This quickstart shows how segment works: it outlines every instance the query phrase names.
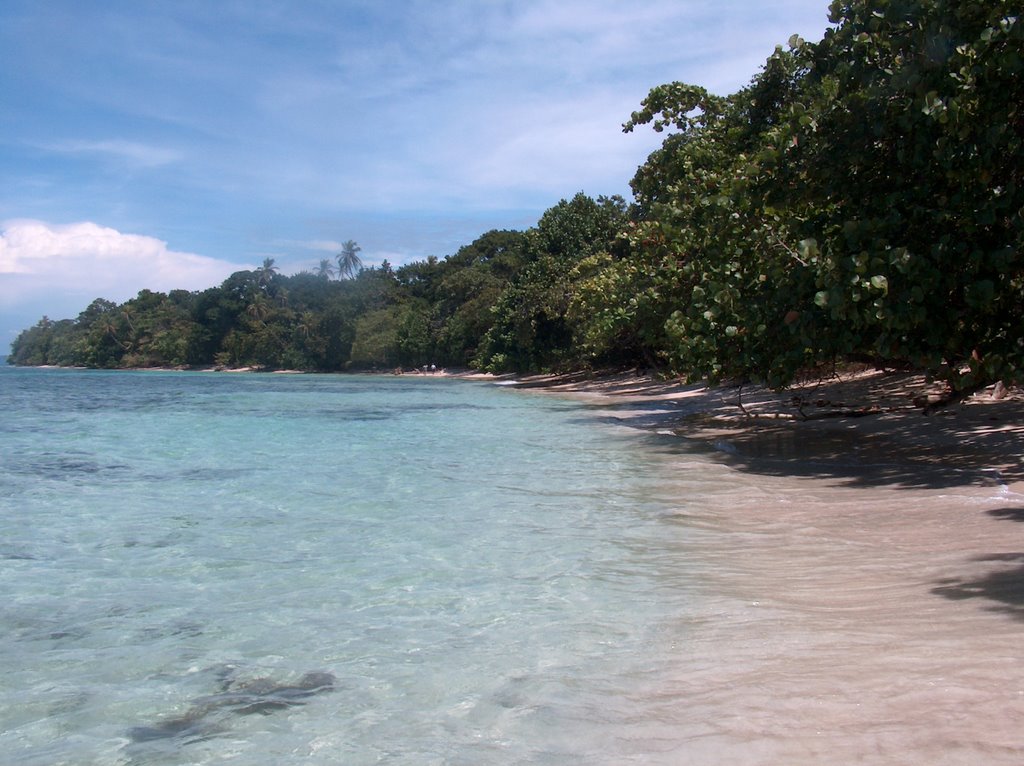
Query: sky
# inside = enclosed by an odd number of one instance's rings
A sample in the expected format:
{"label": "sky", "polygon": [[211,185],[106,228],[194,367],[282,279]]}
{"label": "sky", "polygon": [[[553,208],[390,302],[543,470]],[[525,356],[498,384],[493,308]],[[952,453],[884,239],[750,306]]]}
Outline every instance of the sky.
{"label": "sky", "polygon": [[0,354],[19,332],[42,318],[75,318],[95,297],[122,302],[142,290],[205,289],[270,257],[288,275],[337,255],[344,240],[358,241],[365,266],[446,257],[491,229],[527,229],[552,205],[577,193],[631,196],[628,182],[662,137],[645,127],[626,135],[620,128],[653,86],[678,79],[726,95],[746,85],[773,51],[793,34],[818,41],[827,27],[827,0],[350,0],[2,0],[0,15]]}

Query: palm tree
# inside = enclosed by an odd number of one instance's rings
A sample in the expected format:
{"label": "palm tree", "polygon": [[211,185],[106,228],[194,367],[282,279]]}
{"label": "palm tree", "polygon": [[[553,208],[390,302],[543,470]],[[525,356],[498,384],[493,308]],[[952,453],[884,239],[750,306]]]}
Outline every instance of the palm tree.
{"label": "palm tree", "polygon": [[302,313],[296,326],[298,334],[304,339],[308,339],[310,335],[314,333],[317,326],[318,320],[317,315],[312,311],[306,311]]}
{"label": "palm tree", "polygon": [[353,278],[363,265],[357,254],[361,249],[354,240],[347,240],[342,247],[342,252],[336,256],[338,264],[338,274],[339,278]]}
{"label": "palm tree", "polygon": [[265,258],[261,267],[256,270],[258,284],[265,287],[271,283],[279,270],[276,266],[274,258],[269,257]]}
{"label": "palm tree", "polygon": [[125,342],[120,339],[117,334],[118,327],[113,318],[114,317],[108,317],[102,320],[103,329],[116,344],[126,351],[130,350],[133,345],[129,342]]}
{"label": "palm tree", "polygon": [[335,271],[332,263],[330,259],[321,259],[318,269],[316,271],[317,276],[323,279],[328,280],[334,275]]}
{"label": "palm tree", "polygon": [[250,296],[250,300],[246,308],[246,314],[254,320],[257,324],[263,325],[270,312],[270,307],[263,293],[254,290]]}

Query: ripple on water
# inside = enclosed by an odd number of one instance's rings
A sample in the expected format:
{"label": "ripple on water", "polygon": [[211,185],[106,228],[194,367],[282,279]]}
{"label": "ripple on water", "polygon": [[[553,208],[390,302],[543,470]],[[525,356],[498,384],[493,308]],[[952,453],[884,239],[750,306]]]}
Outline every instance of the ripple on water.
{"label": "ripple on water", "polygon": [[14,371],[34,377],[14,401],[0,385],[0,406],[27,427],[6,432],[0,471],[1,653],[9,669],[0,688],[0,739],[24,763],[428,763],[749,764],[1018,763],[1022,704],[1019,679],[1019,499],[987,485],[889,471],[857,482],[858,465],[793,473],[768,453],[736,460],[664,435],[646,435],[587,418],[573,404],[492,386],[437,380]]}

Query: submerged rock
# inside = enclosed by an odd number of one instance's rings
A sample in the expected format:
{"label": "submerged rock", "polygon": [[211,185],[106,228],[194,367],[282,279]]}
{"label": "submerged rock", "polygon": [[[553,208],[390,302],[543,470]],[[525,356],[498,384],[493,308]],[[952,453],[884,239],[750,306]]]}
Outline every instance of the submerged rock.
{"label": "submerged rock", "polygon": [[281,682],[271,678],[260,678],[241,681],[233,679],[233,672],[222,674],[221,692],[195,699],[191,707],[182,715],[160,721],[153,725],[132,727],[127,734],[134,743],[164,739],[179,738],[187,742],[201,741],[223,730],[219,722],[221,712],[243,715],[260,714],[266,715],[278,710],[304,704],[308,697],[334,690],[337,678],[332,674],[324,671],[313,671],[305,674],[294,683]]}

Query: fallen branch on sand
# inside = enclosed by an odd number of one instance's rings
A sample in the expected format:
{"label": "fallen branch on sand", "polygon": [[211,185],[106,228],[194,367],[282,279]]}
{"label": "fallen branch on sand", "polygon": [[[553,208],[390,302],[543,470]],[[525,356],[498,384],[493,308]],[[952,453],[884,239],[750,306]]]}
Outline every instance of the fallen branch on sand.
{"label": "fallen branch on sand", "polygon": [[[833,409],[822,409],[818,411],[807,412],[805,408],[811,403],[812,399],[808,396],[795,395],[789,400],[797,409],[797,413],[785,412],[776,412],[763,414],[751,412],[742,402],[742,386],[738,386],[736,405],[746,418],[753,420],[792,420],[805,421],[825,419],[852,418],[858,418],[895,412],[903,412],[914,409],[920,404],[915,400],[915,407],[907,406],[892,406],[884,407],[876,403],[857,407],[844,407],[836,404]],[[813,404],[821,409],[833,405],[829,400],[816,399]],[[923,414],[929,414],[926,409]]]}

